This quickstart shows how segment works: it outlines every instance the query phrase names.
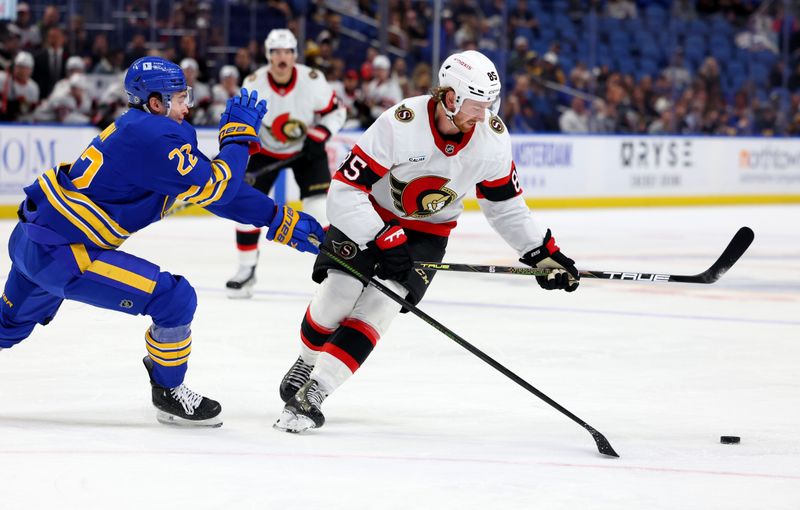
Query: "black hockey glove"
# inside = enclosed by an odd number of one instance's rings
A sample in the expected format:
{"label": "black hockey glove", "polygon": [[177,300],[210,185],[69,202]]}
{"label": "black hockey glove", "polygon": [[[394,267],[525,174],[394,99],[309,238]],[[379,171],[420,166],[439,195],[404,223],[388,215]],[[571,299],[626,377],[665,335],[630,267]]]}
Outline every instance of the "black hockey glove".
{"label": "black hockey glove", "polygon": [[375,240],[367,243],[368,249],[374,253],[378,260],[375,270],[376,275],[382,279],[388,279],[403,282],[407,280],[409,272],[412,268],[413,260],[404,230],[394,222],[390,222],[375,236]]}
{"label": "black hockey glove", "polygon": [[580,277],[573,260],[565,256],[560,250],[551,234],[550,228],[544,237],[542,246],[536,248],[526,253],[519,260],[523,263],[536,268],[555,268],[560,270],[545,276],[536,276],[538,284],[544,289],[549,290],[560,289],[569,292],[576,290],[579,285],[578,281]]}
{"label": "black hockey glove", "polygon": [[325,143],[331,136],[330,131],[325,127],[320,125],[309,128],[306,134],[303,146],[302,151],[306,158],[310,160],[321,158],[326,156],[325,147]]}

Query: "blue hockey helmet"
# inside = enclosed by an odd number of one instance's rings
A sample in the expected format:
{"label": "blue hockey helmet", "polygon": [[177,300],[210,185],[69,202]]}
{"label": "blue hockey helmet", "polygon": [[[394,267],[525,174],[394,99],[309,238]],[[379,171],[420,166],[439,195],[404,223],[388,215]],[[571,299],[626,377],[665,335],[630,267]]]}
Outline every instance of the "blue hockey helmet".
{"label": "blue hockey helmet", "polygon": [[172,95],[184,91],[188,91],[187,106],[192,107],[192,100],[191,87],[188,87],[182,69],[176,64],[160,57],[148,56],[137,59],[130,67],[125,76],[124,84],[130,106],[145,107],[151,94],[156,93],[161,95],[161,99],[167,107],[167,113],[171,106],[170,102]]}

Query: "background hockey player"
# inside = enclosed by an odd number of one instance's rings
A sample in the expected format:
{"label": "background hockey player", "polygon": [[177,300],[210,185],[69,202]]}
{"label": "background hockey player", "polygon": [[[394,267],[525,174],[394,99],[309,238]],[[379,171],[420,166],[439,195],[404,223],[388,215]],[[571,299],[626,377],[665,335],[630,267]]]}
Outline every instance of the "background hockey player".
{"label": "background hockey player", "polygon": [[[512,157],[510,137],[502,121],[496,115],[501,85],[493,63],[477,51],[467,51],[450,56],[442,65],[434,95],[409,98],[384,113],[360,138],[334,176],[327,204],[330,227],[324,245],[363,274],[386,280],[385,285],[415,304],[420,301],[435,273],[412,269],[413,260],[442,261],[451,229],[463,210],[463,198],[474,188],[482,209],[490,224],[529,266],[560,269],[549,276],[536,278],[544,289],[576,290],[579,276],[573,261],[561,253],[549,229],[545,233],[538,227],[524,201]],[[322,253],[316,261],[312,278],[321,285],[310,304],[301,325],[301,354],[280,384],[280,394],[286,405],[274,427],[295,433],[324,424],[321,403],[363,364],[401,307],[372,286],[365,286]]]}
{"label": "background hockey player", "polygon": [[[269,63],[244,79],[243,86],[258,93],[260,97],[268,99],[269,109],[263,120],[259,133],[261,148],[259,153],[252,156],[247,168],[247,172],[256,172],[273,163],[290,158],[300,153],[301,157],[287,165],[292,168],[300,193],[303,210],[325,224],[325,200],[331,177],[324,143],[340,130],[346,119],[346,110],[340,106],[332,88],[321,72],[297,63],[297,39],[288,29],[276,29],[271,31],[265,41],[266,55]],[[236,237],[240,265],[236,274],[226,284],[228,295],[234,298],[248,298],[252,296],[258,253],[259,230],[241,223],[237,226]],[[275,171],[259,176],[253,187],[268,194],[279,173]]]}
{"label": "background hockey player", "polygon": [[312,234],[321,239],[322,229],[313,218],[284,206],[279,208],[270,198],[243,183],[249,143],[257,140],[256,131],[267,108],[264,101],[242,89],[241,95],[230,99],[220,121],[219,154],[211,161],[198,150],[195,129],[184,120],[192,103],[192,93],[179,66],[158,57],[144,57],[131,64],[124,81],[131,109],[97,136],[74,162],[50,169],[24,190],[26,197],[19,209],[20,220],[10,236],[9,252],[12,263],[0,305],[0,348],[10,348],[29,336],[37,324],[46,325],[54,318],[64,298],[134,315],[150,315],[152,324],[145,333],[147,356],[143,359],[152,384],[152,398],[160,422],[212,426],[221,425],[219,403],[191,391],[183,382],[192,345],[191,325],[197,302],[195,291],[185,278],[163,271],[155,264],[119,250],[123,242],[137,231],[162,218],[176,200],[193,203],[225,218],[269,227],[267,238],[307,251],[317,251],[307,238]]}

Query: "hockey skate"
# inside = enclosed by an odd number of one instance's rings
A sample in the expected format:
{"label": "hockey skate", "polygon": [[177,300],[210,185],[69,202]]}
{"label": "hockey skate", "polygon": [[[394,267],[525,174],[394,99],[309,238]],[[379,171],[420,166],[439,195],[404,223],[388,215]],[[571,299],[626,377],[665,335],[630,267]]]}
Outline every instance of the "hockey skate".
{"label": "hockey skate", "polygon": [[324,416],[320,409],[321,404],[327,396],[319,387],[318,382],[310,378],[286,404],[281,414],[273,426],[277,430],[293,433],[299,433],[314,428],[319,428],[324,424],[325,420]]}
{"label": "hockey skate", "polygon": [[313,365],[306,364],[300,356],[297,360],[291,367],[282,380],[279,389],[280,397],[284,403],[288,402],[310,378],[311,371],[313,370]]}
{"label": "hockey skate", "polygon": [[[150,380],[152,389],[152,402],[157,411],[157,419],[161,424],[188,426],[218,427],[223,424],[220,416],[221,406],[218,402],[198,394],[189,389],[184,383],[174,388],[166,388],[155,383],[151,376]],[[149,374],[152,374],[153,362],[149,356],[145,356],[143,362]]]}
{"label": "hockey skate", "polygon": [[248,299],[252,297],[254,290],[254,286],[256,282],[255,270],[257,265],[240,265],[237,272],[226,284],[227,294],[230,299]]}

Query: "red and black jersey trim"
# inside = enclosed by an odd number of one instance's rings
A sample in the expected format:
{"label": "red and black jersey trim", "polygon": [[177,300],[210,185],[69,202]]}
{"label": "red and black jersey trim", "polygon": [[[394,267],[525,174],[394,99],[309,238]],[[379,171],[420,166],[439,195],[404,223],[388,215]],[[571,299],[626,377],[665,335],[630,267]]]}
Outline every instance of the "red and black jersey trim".
{"label": "red and black jersey trim", "polygon": [[512,162],[509,174],[505,177],[496,180],[488,181],[482,181],[476,185],[476,194],[478,199],[486,199],[490,201],[502,201],[507,200],[521,194],[522,192],[514,162]]}
{"label": "red and black jersey trim", "polygon": [[437,101],[432,98],[428,102],[428,116],[430,129],[436,145],[444,155],[448,157],[456,155],[463,148],[468,144],[475,131],[475,127],[468,132],[463,134],[463,136],[459,142],[450,141],[445,139],[435,126],[435,110]]}
{"label": "red and black jersey trim", "polygon": [[389,170],[378,163],[368,155],[357,145],[355,145],[334,175],[334,179],[345,183],[355,187],[366,193],[370,192],[373,184],[382,178]]}
{"label": "red and black jersey trim", "polygon": [[455,228],[457,221],[453,221],[441,223],[433,223],[422,221],[403,218],[384,208],[379,205],[371,195],[369,198],[375,210],[384,222],[388,222],[392,220],[397,221],[402,228],[410,230],[443,237],[448,237],[453,228]]}
{"label": "red and black jersey trim", "polygon": [[330,99],[328,104],[324,108],[320,110],[316,110],[315,113],[323,116],[335,110],[339,105],[338,97],[335,92],[333,92]]}
{"label": "red and black jersey trim", "polygon": [[379,338],[377,331],[370,325],[360,320],[352,318],[346,318],[325,345],[322,352],[327,352],[341,361],[354,373],[360,367],[375,347]]}
{"label": "red and black jersey trim", "polygon": [[310,314],[310,307],[308,308],[301,324],[301,331],[300,333],[302,342],[310,349],[316,351],[321,351],[323,347],[335,330],[326,328],[316,323],[312,318]]}
{"label": "red and black jersey trim", "polygon": [[295,66],[292,70],[292,73],[289,82],[285,84],[280,84],[275,81],[272,76],[271,73],[267,72],[267,76],[269,84],[273,91],[282,96],[288,95],[293,89],[296,85],[297,81],[297,69]]}

